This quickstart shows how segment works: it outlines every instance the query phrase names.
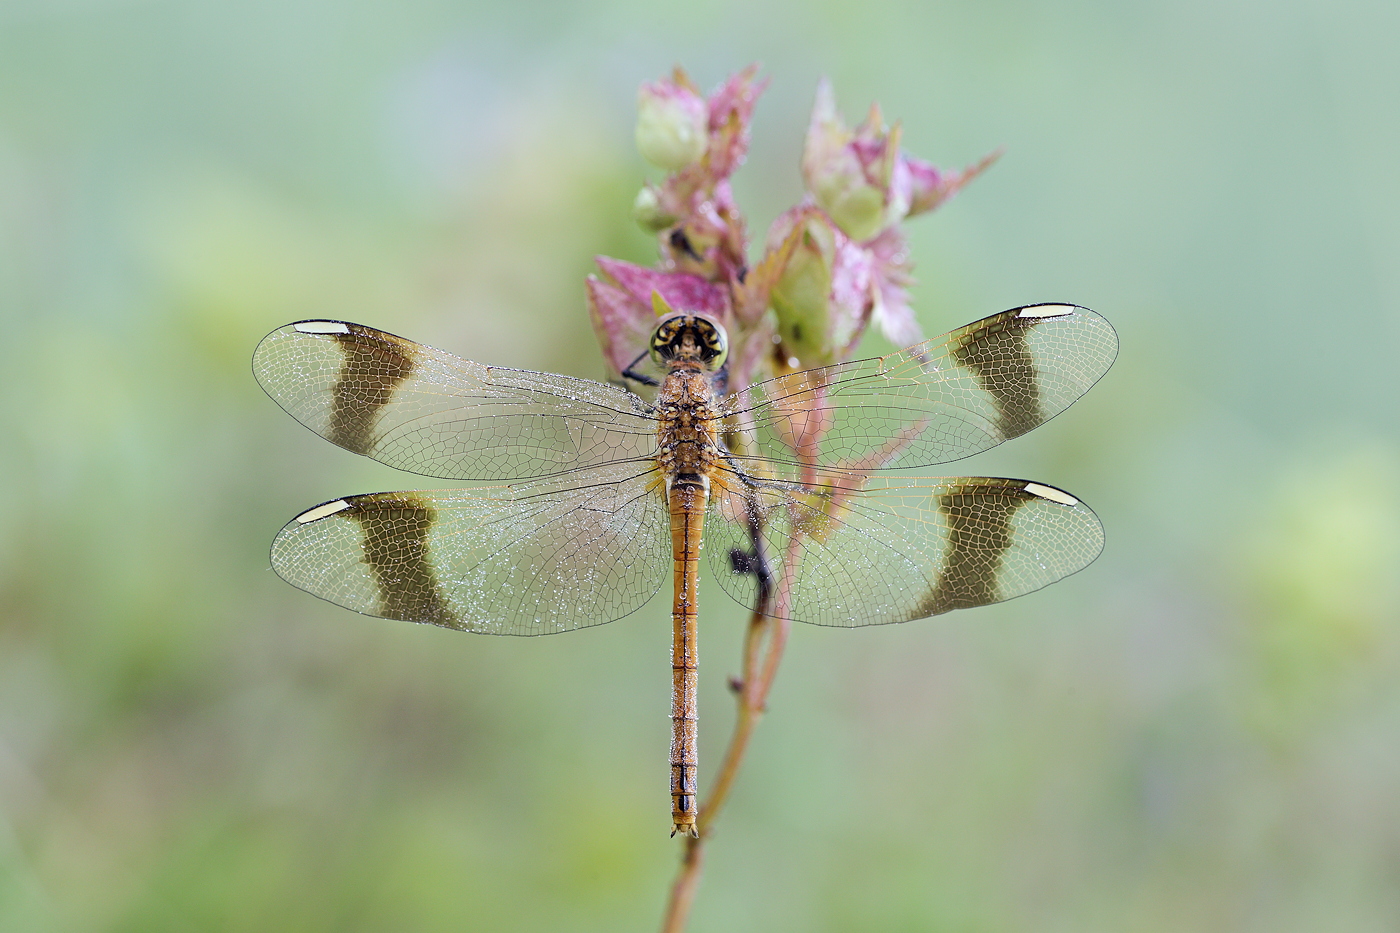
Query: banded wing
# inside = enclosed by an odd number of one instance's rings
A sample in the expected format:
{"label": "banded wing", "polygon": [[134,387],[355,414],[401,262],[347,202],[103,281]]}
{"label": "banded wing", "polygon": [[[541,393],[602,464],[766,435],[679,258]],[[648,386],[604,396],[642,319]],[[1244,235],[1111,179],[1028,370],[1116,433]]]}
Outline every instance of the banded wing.
{"label": "banded wing", "polygon": [[514,480],[547,476],[586,466],[645,459],[655,451],[655,423],[639,397],[611,385],[558,375],[485,366],[363,325],[332,321],[304,321],[277,329],[262,340],[253,355],[253,372],[265,391],[295,419],[335,444],[402,470],[440,478],[476,480]]}
{"label": "banded wing", "polygon": [[[787,618],[822,625],[849,627],[902,622],[1006,600],[1034,591],[1083,569],[1101,553],[1104,530],[1092,511],[1067,492],[1021,479],[959,478],[914,485],[880,483],[864,489],[828,487],[819,492],[781,484],[744,485],[730,475],[711,507],[721,520],[706,523],[707,547],[713,572],[727,593],[742,605],[757,610],[759,599],[753,560],[734,560],[734,556],[754,555],[750,516],[757,513],[763,562],[774,575],[775,593],[789,587]],[[783,580],[784,566],[795,555],[797,569],[790,580]]]}
{"label": "banded wing", "polygon": [[287,582],[328,601],[365,614],[487,634],[537,635],[563,632],[616,620],[644,606],[671,574],[669,519],[664,498],[653,488],[660,480],[649,466],[616,465],[582,471],[567,478],[476,490],[378,493],[335,500],[310,509],[288,523],[273,541],[272,568]]}
{"label": "banded wing", "polygon": [[1005,311],[892,355],[801,372],[766,381],[725,399],[725,407],[741,427],[753,427],[757,449],[739,458],[754,475],[799,478],[793,467],[822,467],[860,472],[928,466],[969,456],[1033,429],[1067,408],[1103,375],[1115,359],[1118,345],[1114,330],[1105,319],[1085,307],[1044,303]]}

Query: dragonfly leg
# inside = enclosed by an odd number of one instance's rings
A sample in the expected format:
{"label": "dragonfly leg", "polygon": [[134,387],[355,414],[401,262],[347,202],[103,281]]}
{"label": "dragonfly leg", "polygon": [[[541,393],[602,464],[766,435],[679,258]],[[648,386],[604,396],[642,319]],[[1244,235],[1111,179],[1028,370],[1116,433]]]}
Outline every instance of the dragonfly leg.
{"label": "dragonfly leg", "polygon": [[643,351],[624,368],[621,372],[623,379],[633,381],[645,386],[656,387],[660,385],[658,380],[639,372],[635,368],[649,355],[649,351]]}

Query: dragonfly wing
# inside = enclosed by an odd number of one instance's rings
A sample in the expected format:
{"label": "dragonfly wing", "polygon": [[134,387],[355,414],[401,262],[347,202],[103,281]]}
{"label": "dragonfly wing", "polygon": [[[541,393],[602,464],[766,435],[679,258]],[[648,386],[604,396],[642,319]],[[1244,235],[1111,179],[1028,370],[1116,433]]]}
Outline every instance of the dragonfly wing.
{"label": "dragonfly wing", "polygon": [[[819,494],[775,485],[745,486],[731,478],[714,498],[715,521],[706,524],[707,545],[715,575],[732,598],[749,608],[758,608],[758,565],[769,569],[774,594],[787,590],[787,609],[774,608],[771,613],[814,624],[848,627],[901,622],[1001,601],[1029,593],[1083,569],[1096,558],[1103,546],[1103,529],[1093,512],[1076,498],[1057,489],[1024,480],[989,478],[955,478],[919,485],[876,485],[847,494],[828,488]],[[784,578],[784,566],[796,567],[789,580]]]}
{"label": "dragonfly wing", "polygon": [[859,471],[920,467],[954,460],[985,450],[1046,422],[1082,396],[1109,368],[1117,354],[1117,337],[1109,322],[1091,310],[1073,305],[1031,305],[996,314],[940,337],[883,358],[856,361],[775,378],[725,400],[741,428],[751,424],[756,433],[757,455],[744,458],[753,474],[797,477],[790,468],[800,464]]}
{"label": "dragonfly wing", "polygon": [[669,519],[663,496],[657,492],[654,472],[613,465],[557,480],[462,491],[380,493],[347,497],[312,508],[289,522],[273,541],[272,568],[286,581],[332,603],[370,615],[487,634],[536,635],[567,631],[613,621],[641,608],[659,589],[671,571]]}
{"label": "dragonfly wing", "polygon": [[334,443],[397,468],[443,479],[510,480],[540,477],[591,465],[645,458],[655,451],[655,425],[642,401],[630,392],[606,384],[563,376],[486,366],[366,326],[334,321],[304,321],[274,330],[259,343],[253,358],[254,374],[267,393],[298,421]]}

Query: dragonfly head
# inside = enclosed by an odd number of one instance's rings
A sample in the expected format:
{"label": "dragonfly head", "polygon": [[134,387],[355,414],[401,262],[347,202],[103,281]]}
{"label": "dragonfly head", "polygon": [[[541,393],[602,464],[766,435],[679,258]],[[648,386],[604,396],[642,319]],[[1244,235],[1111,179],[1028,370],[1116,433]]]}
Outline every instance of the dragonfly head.
{"label": "dragonfly head", "polygon": [[693,313],[681,312],[664,317],[653,332],[650,343],[650,355],[657,365],[669,370],[679,363],[692,362],[710,372],[718,371],[727,360],[728,344],[726,332],[722,326],[709,318]]}

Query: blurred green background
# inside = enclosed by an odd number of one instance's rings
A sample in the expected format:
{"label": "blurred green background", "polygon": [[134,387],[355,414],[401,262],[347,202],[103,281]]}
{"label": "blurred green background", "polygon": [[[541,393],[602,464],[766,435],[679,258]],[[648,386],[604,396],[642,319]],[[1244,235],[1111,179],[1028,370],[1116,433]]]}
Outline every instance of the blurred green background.
{"label": "blurred green background", "polygon": [[[266,568],[272,534],[299,509],[341,494],[435,484],[350,456],[295,425],[253,382],[247,360],[261,335],[286,321],[325,315],[373,324],[481,361],[602,377],[580,284],[599,252],[649,264],[654,250],[628,216],[646,169],[630,144],[636,85],[683,63],[706,89],[754,59],[772,80],[736,190],[757,234],[801,193],[796,159],[817,79],[828,74],[852,122],[875,100],[904,124],[908,151],[953,168],[1005,146],[1003,160],[943,211],[911,223],[920,318],[930,335],[1019,303],[1072,300],[1107,314],[1124,343],[1116,368],[1080,405],[1036,434],[951,470],[1027,476],[1082,494],[1108,527],[1108,550],[1090,570],[1028,599],[909,625],[857,631],[798,628],[738,789],[712,843],[693,931],[1392,931],[1400,928],[1400,76],[1396,3],[1233,0],[1098,2],[646,3],[0,0],[0,807],[0,931],[623,931],[655,926],[679,849],[667,836],[668,622],[663,604],[601,629],[541,640],[484,638],[360,617],[292,590]],[[705,592],[702,761],[713,768],[733,719],[723,681],[737,670],[743,617],[713,587]]]}

